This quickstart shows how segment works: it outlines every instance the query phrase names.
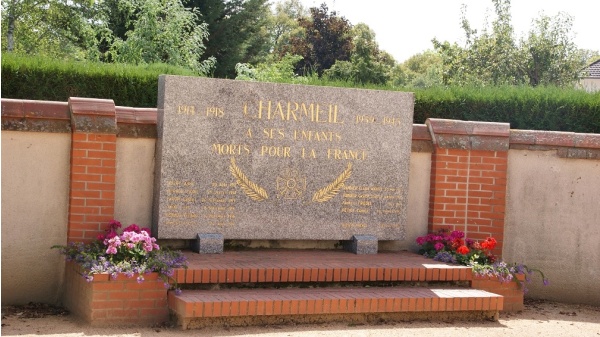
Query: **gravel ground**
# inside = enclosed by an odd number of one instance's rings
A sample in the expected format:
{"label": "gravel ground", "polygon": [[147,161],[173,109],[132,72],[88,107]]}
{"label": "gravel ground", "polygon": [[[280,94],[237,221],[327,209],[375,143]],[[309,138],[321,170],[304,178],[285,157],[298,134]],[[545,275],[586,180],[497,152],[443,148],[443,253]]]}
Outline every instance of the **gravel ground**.
{"label": "gravel ground", "polygon": [[517,337],[546,336],[574,337],[579,336],[600,336],[600,307],[583,305],[566,304],[539,300],[526,300],[524,312],[509,314],[501,314],[499,322],[435,322],[383,323],[375,325],[352,325],[341,323],[310,325],[296,325],[229,328],[212,328],[183,331],[175,327],[164,326],[148,328],[131,327],[127,328],[110,327],[100,328],[90,327],[78,321],[61,308],[38,304],[17,307],[9,306],[2,308],[2,319],[1,336],[56,336],[117,337],[152,336],[165,337],[188,336],[219,336],[242,337],[247,336],[276,337],[321,336],[327,337],[348,336],[375,336],[380,337],[403,336],[426,337],[436,336],[453,337],[478,336],[513,336]]}

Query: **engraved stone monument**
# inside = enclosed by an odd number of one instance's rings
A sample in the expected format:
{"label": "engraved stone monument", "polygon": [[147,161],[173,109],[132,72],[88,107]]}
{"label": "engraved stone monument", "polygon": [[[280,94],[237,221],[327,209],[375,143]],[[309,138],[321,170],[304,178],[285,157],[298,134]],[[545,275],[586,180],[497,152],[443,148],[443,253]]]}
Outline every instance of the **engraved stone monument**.
{"label": "engraved stone monument", "polygon": [[403,240],[407,216],[408,181],[414,99],[411,93],[240,81],[191,77],[160,76],[159,83],[153,234],[162,239],[193,239],[202,234],[215,234],[225,239],[348,240],[367,236],[379,240]]}

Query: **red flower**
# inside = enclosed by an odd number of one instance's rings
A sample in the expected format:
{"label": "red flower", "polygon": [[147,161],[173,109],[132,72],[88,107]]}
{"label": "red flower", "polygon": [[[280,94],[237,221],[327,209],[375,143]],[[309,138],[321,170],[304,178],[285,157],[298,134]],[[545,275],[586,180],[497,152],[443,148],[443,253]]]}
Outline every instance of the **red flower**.
{"label": "red flower", "polygon": [[492,237],[488,237],[485,241],[481,243],[481,246],[483,249],[492,250],[494,249],[497,243],[497,241]]}
{"label": "red flower", "polygon": [[131,225],[124,229],[123,231],[126,232],[134,232],[139,234],[140,232],[140,227],[135,224],[131,224]]}
{"label": "red flower", "polygon": [[461,246],[457,249],[457,253],[464,255],[465,255],[469,253],[469,248],[463,245]]}

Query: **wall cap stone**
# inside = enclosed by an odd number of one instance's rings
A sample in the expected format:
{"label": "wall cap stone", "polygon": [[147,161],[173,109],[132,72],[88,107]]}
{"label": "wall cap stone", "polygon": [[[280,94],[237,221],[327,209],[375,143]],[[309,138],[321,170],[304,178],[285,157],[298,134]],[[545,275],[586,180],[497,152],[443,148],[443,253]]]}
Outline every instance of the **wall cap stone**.
{"label": "wall cap stone", "polygon": [[88,98],[70,97],[68,102],[71,113],[71,124],[74,132],[87,132],[94,133],[117,134],[116,111],[113,99],[112,100]]}
{"label": "wall cap stone", "polygon": [[71,128],[68,103],[64,102],[11,99],[2,98],[1,102],[2,114],[2,130],[26,131],[41,132],[50,132],[71,133]]}
{"label": "wall cap stone", "polygon": [[[432,152],[434,144],[441,147],[468,149],[492,149],[500,147],[504,152],[503,138],[509,137],[510,149],[549,150],[557,150],[558,156],[568,158],[600,159],[600,134],[591,134],[567,132],[510,129],[508,123],[462,121],[430,118],[423,124],[413,124],[412,136],[413,142],[413,152]],[[71,97],[68,102],[1,98],[2,130],[41,132],[71,132],[71,110],[76,115],[82,115],[90,117],[106,117],[111,125],[114,118],[116,121],[116,132],[119,137],[131,137],[156,138],[156,127],[158,112],[157,108],[142,108],[115,106],[113,100]]]}
{"label": "wall cap stone", "polygon": [[157,138],[157,115],[158,113],[156,108],[139,108],[116,106],[116,114],[118,130],[117,137],[137,138]]}
{"label": "wall cap stone", "polygon": [[440,148],[474,150],[497,151],[508,151],[509,147],[510,125],[507,123],[485,122],[461,121],[457,120],[439,119],[430,118],[426,120],[426,124],[431,135],[431,139],[436,146]]}
{"label": "wall cap stone", "polygon": [[510,130],[510,149],[518,149],[542,151],[547,151],[556,150],[558,156],[563,158],[584,159],[600,159],[600,134],[589,134],[569,132],[546,131],[530,130]]}
{"label": "wall cap stone", "polygon": [[116,106],[116,115],[118,123],[139,124],[143,124],[156,125],[157,121],[157,108],[136,108],[130,107]]}
{"label": "wall cap stone", "polygon": [[431,141],[432,139],[428,129],[428,126],[424,124],[413,124],[412,135],[412,139],[415,140],[427,140]]}

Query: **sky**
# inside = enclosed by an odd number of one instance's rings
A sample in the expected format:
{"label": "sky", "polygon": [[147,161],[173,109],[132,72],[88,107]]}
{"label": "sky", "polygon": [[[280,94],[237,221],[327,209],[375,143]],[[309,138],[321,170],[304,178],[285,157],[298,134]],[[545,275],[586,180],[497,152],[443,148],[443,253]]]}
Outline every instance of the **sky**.
{"label": "sky", "polygon": [[[463,46],[464,33],[460,26],[461,5],[465,4],[467,8],[466,16],[472,27],[480,32],[485,25],[486,14],[492,22],[493,14],[493,4],[491,0],[418,0],[412,1],[382,0],[300,0],[306,8],[316,7],[325,2],[330,11],[337,11],[338,15],[346,18],[354,25],[361,22],[366,23],[375,33],[380,49],[387,51],[400,63],[412,56],[433,48],[431,41],[434,37],[441,41],[456,42]],[[527,34],[532,27],[532,21],[542,14],[552,17],[564,11],[574,18],[572,30],[575,36],[574,41],[578,48],[600,51],[600,4],[594,0],[511,0],[512,23],[517,39]]]}

